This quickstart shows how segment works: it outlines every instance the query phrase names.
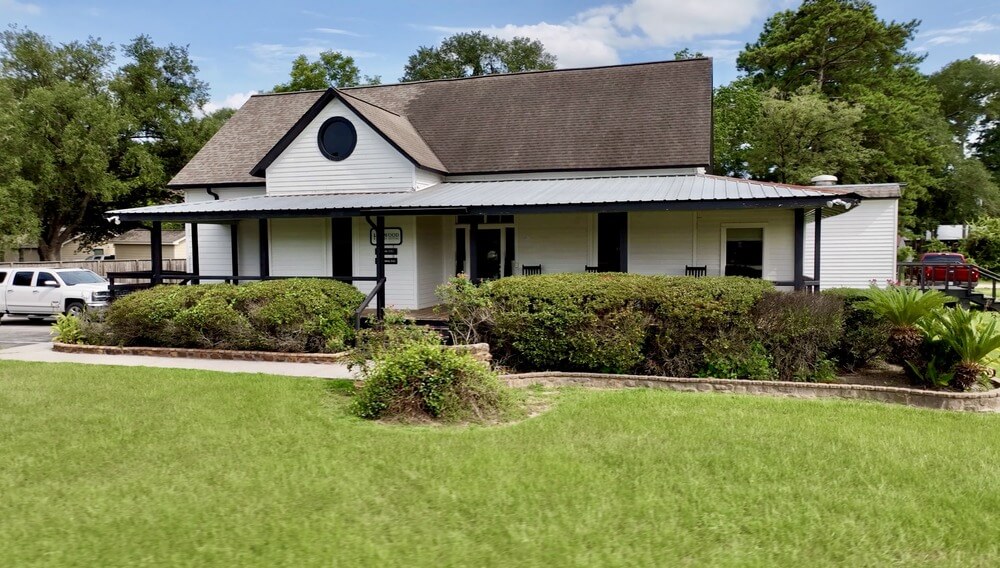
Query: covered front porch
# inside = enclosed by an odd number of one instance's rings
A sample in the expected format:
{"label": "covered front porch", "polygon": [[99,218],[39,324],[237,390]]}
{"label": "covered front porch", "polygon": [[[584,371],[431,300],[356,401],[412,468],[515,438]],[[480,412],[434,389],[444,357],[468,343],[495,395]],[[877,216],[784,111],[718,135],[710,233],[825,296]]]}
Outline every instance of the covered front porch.
{"label": "covered front porch", "polygon": [[436,304],[435,288],[458,273],[477,281],[510,276],[570,272],[625,272],[672,275],[757,277],[796,291],[816,288],[820,282],[822,219],[845,211],[859,201],[857,195],[823,188],[793,188],[701,175],[597,179],[452,182],[415,192],[281,195],[186,203],[112,212],[124,219],[151,222],[155,243],[164,221],[184,222],[188,225],[191,271],[181,274],[163,272],[161,259],[155,259],[150,273],[113,275],[128,278],[146,277],[149,283],[235,282],[286,277],[331,278],[351,282],[367,293],[376,308],[424,309]]}

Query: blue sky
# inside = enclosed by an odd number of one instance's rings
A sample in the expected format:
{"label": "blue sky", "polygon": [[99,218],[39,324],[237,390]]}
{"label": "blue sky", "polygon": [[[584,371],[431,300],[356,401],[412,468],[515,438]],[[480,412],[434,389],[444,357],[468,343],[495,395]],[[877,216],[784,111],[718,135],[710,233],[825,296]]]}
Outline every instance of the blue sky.
{"label": "blue sky", "polygon": [[[211,85],[212,107],[240,105],[251,92],[266,90],[286,78],[291,61],[299,52],[312,56],[328,48],[353,55],[364,74],[381,75],[385,83],[399,79],[407,58],[419,45],[433,45],[456,31],[482,29],[501,36],[524,35],[540,39],[558,57],[561,68],[669,59],[675,51],[686,46],[714,57],[716,85],[736,78],[735,58],[742,46],[759,35],[763,21],[777,10],[797,6],[797,0],[505,0],[453,0],[414,2],[368,0],[363,2],[284,0],[280,2],[213,0],[190,1],[0,0],[0,23],[24,25],[59,42],[95,36],[116,44],[142,33],[151,35],[157,44],[186,44],[201,70],[200,77]],[[922,19],[921,32],[910,47],[927,55],[923,70],[930,72],[953,60],[976,55],[1000,61],[1000,0],[876,0],[879,16],[888,20]]]}

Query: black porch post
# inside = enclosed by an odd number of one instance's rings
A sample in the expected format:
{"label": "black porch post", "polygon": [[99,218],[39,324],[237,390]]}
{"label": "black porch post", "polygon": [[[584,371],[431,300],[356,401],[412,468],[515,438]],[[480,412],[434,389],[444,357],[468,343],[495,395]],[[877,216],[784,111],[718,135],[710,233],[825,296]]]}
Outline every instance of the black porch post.
{"label": "black porch post", "polygon": [[162,283],[162,221],[153,221],[152,224],[150,239],[151,253],[151,271],[152,275],[151,282],[154,286]]}
{"label": "black porch post", "polygon": [[478,272],[478,227],[479,223],[478,218],[470,221],[469,234],[469,246],[468,255],[469,261],[468,272],[468,276],[471,282],[475,283],[479,283]]}
{"label": "black porch post", "polygon": [[793,278],[795,291],[801,291],[804,287],[803,275],[804,265],[804,241],[805,211],[802,209],[794,209],[794,271]]}
{"label": "black porch post", "polygon": [[376,296],[376,318],[381,322],[384,318],[384,312],[386,300],[386,295],[384,282],[385,276],[385,218],[379,215],[376,219],[376,276],[382,285],[379,289]]}
{"label": "black porch post", "polygon": [[821,268],[821,233],[822,211],[821,207],[814,210],[815,223],[814,230],[814,257],[813,278],[816,282],[817,288],[819,287]]}
{"label": "black porch post", "polygon": [[[191,223],[191,241],[192,263],[190,272],[196,276],[200,274],[199,244],[198,231],[198,223]],[[200,283],[200,279],[194,278],[191,282],[196,285]]]}
{"label": "black porch post", "polygon": [[259,251],[260,273],[260,278],[266,278],[270,276],[269,265],[269,248],[268,243],[269,239],[268,230],[268,220],[264,218],[259,219]]}
{"label": "black porch post", "polygon": [[[238,222],[235,222],[230,225],[230,238],[231,268],[232,276],[239,276],[239,257],[238,234]],[[233,284],[238,284],[238,280],[234,278],[232,281]]]}

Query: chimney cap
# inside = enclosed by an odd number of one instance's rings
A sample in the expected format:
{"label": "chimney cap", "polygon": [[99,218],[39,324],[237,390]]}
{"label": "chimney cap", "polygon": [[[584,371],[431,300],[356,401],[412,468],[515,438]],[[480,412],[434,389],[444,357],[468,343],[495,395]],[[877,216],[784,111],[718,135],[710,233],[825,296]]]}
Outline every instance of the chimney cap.
{"label": "chimney cap", "polygon": [[838,178],[832,175],[819,175],[814,177],[810,180],[813,186],[832,186],[837,184]]}

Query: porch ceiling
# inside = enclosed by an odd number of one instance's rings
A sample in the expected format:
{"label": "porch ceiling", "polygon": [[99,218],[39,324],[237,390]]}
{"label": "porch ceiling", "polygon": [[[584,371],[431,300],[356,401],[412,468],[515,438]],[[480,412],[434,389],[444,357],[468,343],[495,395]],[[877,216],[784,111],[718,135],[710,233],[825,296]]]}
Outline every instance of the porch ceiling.
{"label": "porch ceiling", "polygon": [[859,185],[848,188],[795,186],[699,174],[683,176],[636,176],[461,182],[445,182],[419,191],[386,193],[342,193],[257,196],[204,202],[184,203],[111,211],[107,214],[126,220],[225,220],[272,217],[356,216],[370,214],[472,214],[607,211],[733,209],[780,207],[785,208],[823,208],[833,215],[862,198]]}

